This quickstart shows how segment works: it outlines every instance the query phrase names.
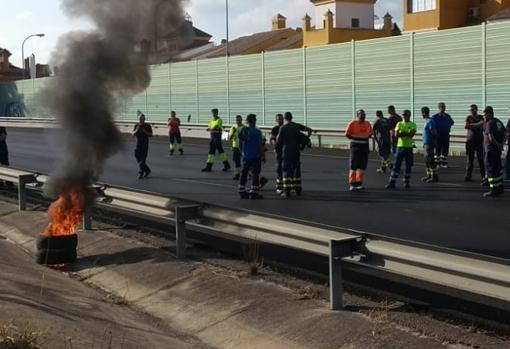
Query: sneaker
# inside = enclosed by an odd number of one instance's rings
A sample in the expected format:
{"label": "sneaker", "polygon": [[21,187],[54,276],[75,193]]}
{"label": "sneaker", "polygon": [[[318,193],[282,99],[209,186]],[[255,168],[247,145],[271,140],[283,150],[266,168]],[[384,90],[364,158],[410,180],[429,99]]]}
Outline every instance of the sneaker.
{"label": "sneaker", "polygon": [[148,170],[148,171],[144,173],[143,178],[146,178],[150,175],[151,171],[152,170]]}
{"label": "sneaker", "polygon": [[260,188],[262,188],[268,183],[268,179],[264,177],[261,177],[260,180],[260,184],[259,182]]}
{"label": "sneaker", "polygon": [[206,167],[202,169],[201,172],[212,172],[212,168],[210,167]]}
{"label": "sneaker", "polygon": [[472,176],[470,175],[466,175],[464,179],[465,182],[471,182],[472,180]]}
{"label": "sneaker", "polygon": [[230,166],[226,166],[222,169],[223,172],[227,172],[232,168]]}
{"label": "sneaker", "polygon": [[365,187],[362,185],[358,185],[356,188],[356,190],[360,191],[365,190]]}
{"label": "sneaker", "polygon": [[144,177],[144,173],[143,172],[139,172],[138,177],[138,179],[142,179]]}
{"label": "sneaker", "polygon": [[446,164],[441,164],[440,167],[446,169],[450,167]]}
{"label": "sneaker", "polygon": [[386,173],[386,170],[384,169],[380,168],[376,170],[377,173],[382,174]]}
{"label": "sneaker", "polygon": [[428,182],[433,178],[429,176],[427,176],[420,179],[422,180],[420,181],[424,182]]}
{"label": "sneaker", "polygon": [[410,189],[411,187],[411,186],[409,182],[406,182],[404,186],[405,189]]}
{"label": "sneaker", "polygon": [[183,149],[179,149],[179,152],[181,156],[184,154]]}
{"label": "sneaker", "polygon": [[290,197],[290,193],[284,192],[283,191],[280,195],[281,197],[285,199]]}
{"label": "sneaker", "polygon": [[283,190],[279,189],[276,189],[276,194],[279,195],[283,194]]}
{"label": "sneaker", "polygon": [[394,182],[391,182],[384,187],[387,189],[395,189],[396,187],[396,186]]}
{"label": "sneaker", "polygon": [[358,188],[352,185],[350,185],[349,190],[352,192],[356,191],[357,189]]}
{"label": "sneaker", "polygon": [[234,181],[238,181],[240,179],[240,175],[239,174],[235,174],[237,175],[234,175],[233,179]]}
{"label": "sneaker", "polygon": [[241,199],[249,199],[250,197],[247,192],[240,192],[239,194]]}

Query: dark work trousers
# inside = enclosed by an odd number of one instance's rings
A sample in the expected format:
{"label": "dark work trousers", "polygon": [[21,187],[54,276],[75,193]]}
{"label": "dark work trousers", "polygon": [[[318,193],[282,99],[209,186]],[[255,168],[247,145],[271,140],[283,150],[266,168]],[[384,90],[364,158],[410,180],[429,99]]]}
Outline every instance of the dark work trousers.
{"label": "dark work trousers", "polygon": [[398,138],[396,136],[392,136],[391,139],[391,153],[395,155],[397,152],[397,146]]}
{"label": "dark work trousers", "polygon": [[472,141],[468,140],[466,143],[466,154],[467,158],[466,169],[466,176],[471,177],[473,172],[475,155],[477,157],[481,178],[484,179],[486,175],[485,173],[484,154],[483,141]]}
{"label": "dark work trousers", "polygon": [[282,158],[283,180],[283,185],[284,191],[288,194],[293,190],[295,190],[297,194],[300,194],[302,190],[301,181],[300,153],[301,152],[297,148],[296,149],[284,150]]}
{"label": "dark work trousers", "polygon": [[234,147],[233,149],[232,147],[232,159],[236,169],[240,169],[242,164],[241,163],[241,150],[238,148]]}
{"label": "dark work trousers", "polygon": [[260,181],[259,181],[261,170],[262,165],[262,161],[259,157],[259,159],[244,159],[242,168],[241,173],[239,188],[239,193],[246,193],[246,186],[248,178],[248,174],[251,173],[251,177],[252,181],[250,193],[258,193],[260,190]]}
{"label": "dark work trousers", "polygon": [[179,144],[183,143],[182,142],[181,134],[179,133],[170,133],[169,136],[169,140],[172,145],[176,143]]}
{"label": "dark work trousers", "polygon": [[350,150],[350,170],[352,171],[361,170],[365,171],[367,169],[369,154],[369,143],[363,144],[352,143]]}
{"label": "dark work trousers", "polygon": [[10,165],[9,160],[8,152],[0,152],[0,165],[7,166],[9,166]]}
{"label": "dark work trousers", "polygon": [[135,150],[134,155],[139,167],[139,173],[142,174],[151,172],[151,170],[146,163],[146,162],[148,155],[148,146],[146,147],[137,147]]}
{"label": "dark work trousers", "polygon": [[425,144],[424,147],[424,156],[426,171],[427,177],[432,178],[437,178],[438,174],[438,169],[437,164],[435,158],[435,145]]}
{"label": "dark work trousers", "polygon": [[222,145],[221,134],[217,133],[218,134],[211,134],[211,137],[209,145],[209,151],[207,161],[208,166],[212,166],[212,164],[216,161],[215,156],[216,152],[219,154],[218,159],[219,161],[224,163],[226,167],[229,167],[228,163],[227,156],[225,153]]}
{"label": "dark work trousers", "polygon": [[398,178],[400,174],[401,166],[405,160],[406,165],[404,181],[405,183],[409,183],[411,178],[411,174],[414,163],[413,148],[408,148],[398,147],[397,151],[395,163],[392,171],[390,181],[395,182]]}
{"label": "dark work trousers", "polygon": [[497,149],[490,149],[485,152],[485,166],[487,174],[488,181],[492,192],[497,192],[501,193],[504,189],[503,178],[503,173],[501,156],[502,154],[501,150]]}
{"label": "dark work trousers", "polygon": [[447,166],[448,164],[448,158],[450,142],[450,134],[439,134],[437,138],[436,151],[436,162],[441,166]]}
{"label": "dark work trousers", "polygon": [[282,151],[281,149],[275,149],[276,165],[276,189],[279,190],[283,190],[283,171],[282,160],[283,156]]}
{"label": "dark work trousers", "polygon": [[510,144],[507,148],[507,152],[505,164],[506,179],[509,180],[510,180]]}
{"label": "dark work trousers", "polygon": [[392,147],[391,140],[379,140],[381,141],[377,141],[378,149],[378,153],[380,157],[381,161],[381,169],[386,170],[386,168],[390,167],[391,165],[391,156],[392,152],[391,147]]}

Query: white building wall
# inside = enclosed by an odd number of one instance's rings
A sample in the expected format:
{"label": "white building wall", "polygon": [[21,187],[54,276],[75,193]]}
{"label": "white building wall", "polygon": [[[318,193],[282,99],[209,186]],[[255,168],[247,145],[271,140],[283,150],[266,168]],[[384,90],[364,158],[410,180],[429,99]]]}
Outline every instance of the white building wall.
{"label": "white building wall", "polygon": [[335,28],[351,28],[352,18],[358,18],[360,21],[360,28],[370,29],[374,29],[374,6],[370,4],[364,4],[341,2],[336,3],[332,3],[320,5],[315,7],[315,24],[317,29],[324,29],[324,15],[329,10],[334,13],[334,22],[333,24]]}

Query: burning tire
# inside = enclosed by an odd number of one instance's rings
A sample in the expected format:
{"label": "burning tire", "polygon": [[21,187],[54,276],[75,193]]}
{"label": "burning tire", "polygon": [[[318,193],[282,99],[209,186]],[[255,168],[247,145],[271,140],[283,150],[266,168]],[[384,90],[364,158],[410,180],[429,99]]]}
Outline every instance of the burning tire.
{"label": "burning tire", "polygon": [[75,262],[77,258],[77,253],[76,249],[78,241],[77,234],[62,236],[39,236],[36,242],[37,249],[36,260],[37,264],[50,265],[67,264]]}
{"label": "burning tire", "polygon": [[71,235],[61,236],[39,236],[36,241],[37,250],[46,250],[50,249],[55,250],[61,250],[76,249],[78,242],[78,238],[76,234]]}

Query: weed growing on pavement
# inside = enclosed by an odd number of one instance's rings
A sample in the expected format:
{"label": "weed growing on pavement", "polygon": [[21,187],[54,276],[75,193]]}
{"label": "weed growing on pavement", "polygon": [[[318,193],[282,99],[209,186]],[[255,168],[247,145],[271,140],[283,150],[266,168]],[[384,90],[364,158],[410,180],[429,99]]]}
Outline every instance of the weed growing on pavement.
{"label": "weed growing on pavement", "polygon": [[44,334],[43,332],[31,330],[29,326],[18,327],[12,323],[7,325],[0,325],[0,349],[42,349],[42,341]]}

